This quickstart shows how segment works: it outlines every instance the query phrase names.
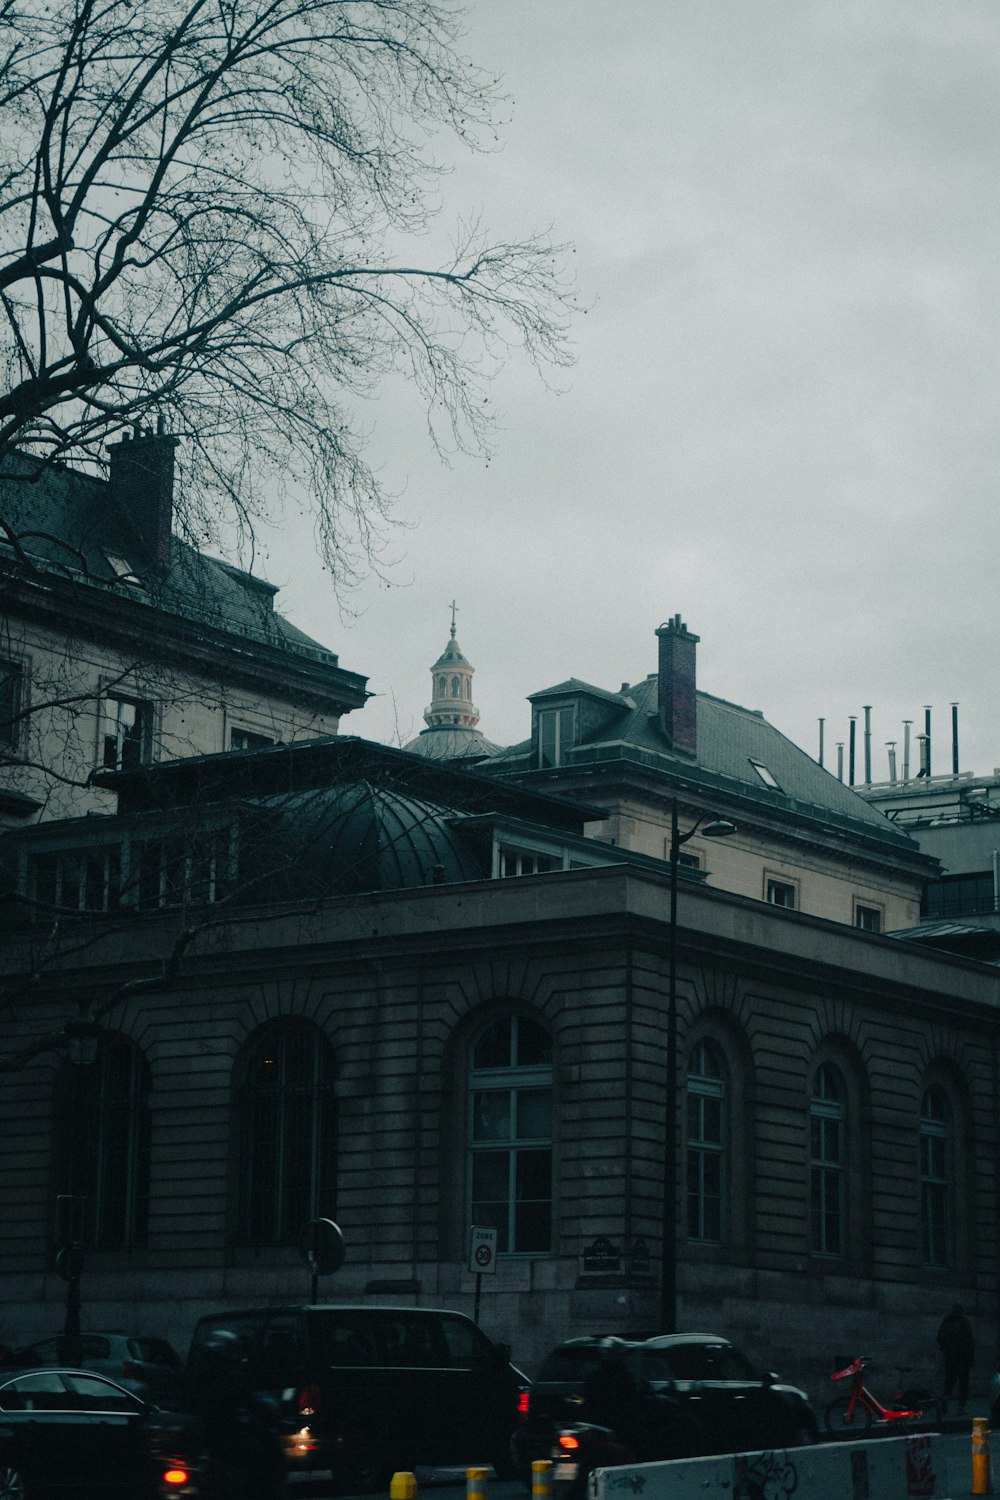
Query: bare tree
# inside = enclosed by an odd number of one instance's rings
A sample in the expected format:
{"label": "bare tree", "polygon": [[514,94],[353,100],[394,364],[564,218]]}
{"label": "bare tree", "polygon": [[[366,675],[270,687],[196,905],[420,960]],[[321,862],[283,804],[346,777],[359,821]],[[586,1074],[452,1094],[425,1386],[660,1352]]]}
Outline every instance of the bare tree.
{"label": "bare tree", "polygon": [[154,417],[183,434],[195,483],[186,486],[179,521],[194,538],[213,537],[220,515],[251,523],[275,488],[290,484],[312,494],[322,552],[342,590],[372,558],[389,505],[387,491],[366,460],[357,404],[394,373],[411,382],[427,407],[432,438],[441,447],[482,448],[490,425],[482,384],[513,346],[521,346],[538,366],[566,363],[569,296],[561,253],[543,237],[492,245],[476,226],[463,230],[442,263],[413,264],[405,249],[439,209],[433,136],[445,127],[473,147],[483,143],[499,101],[494,85],[460,55],[461,13],[450,0],[0,0],[0,298],[2,302],[0,460],[29,456],[23,475],[65,458],[101,466],[106,443]]}

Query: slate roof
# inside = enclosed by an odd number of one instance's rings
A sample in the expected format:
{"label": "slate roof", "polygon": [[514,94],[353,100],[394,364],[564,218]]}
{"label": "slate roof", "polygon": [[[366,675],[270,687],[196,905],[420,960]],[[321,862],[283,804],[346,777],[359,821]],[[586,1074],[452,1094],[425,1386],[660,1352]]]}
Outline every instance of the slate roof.
{"label": "slate roof", "polygon": [[[919,859],[919,847],[910,836],[771,725],[759,710],[750,710],[702,691],[697,692],[697,756],[674,752],[660,725],[658,713],[658,681],[655,672],[619,692],[610,692],[574,678],[530,696],[532,704],[544,708],[549,701],[583,695],[592,701],[602,726],[568,751],[562,771],[532,770],[530,740],[514,746],[483,768],[498,774],[531,774],[532,782],[564,779],[573,772],[595,775],[616,761],[666,777],[672,785],[698,786],[704,792],[713,790],[797,818],[806,818],[856,834],[864,833]],[[753,767],[756,761],[776,783],[774,787]],[[590,800],[600,800],[597,788],[585,792]]]}
{"label": "slate roof", "polygon": [[[338,655],[296,628],[272,608],[277,588],[201,551],[176,536],[171,538],[169,567],[163,572],[150,566],[147,554],[111,501],[108,482],[71,468],[52,468],[29,483],[0,476],[0,516],[18,538],[15,546],[0,526],[0,561],[17,568],[17,546],[22,548],[30,568],[91,588],[132,608],[157,609],[263,645],[269,645],[324,667],[339,668]],[[364,678],[357,677],[358,692],[363,692]]]}

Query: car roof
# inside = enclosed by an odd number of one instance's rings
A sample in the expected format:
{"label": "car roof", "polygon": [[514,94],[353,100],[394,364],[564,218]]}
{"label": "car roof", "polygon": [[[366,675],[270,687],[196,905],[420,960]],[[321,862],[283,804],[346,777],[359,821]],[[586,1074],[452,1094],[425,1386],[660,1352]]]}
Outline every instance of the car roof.
{"label": "car roof", "polygon": [[648,1347],[661,1348],[675,1347],[693,1343],[705,1343],[732,1347],[731,1341],[723,1336],[702,1332],[691,1332],[666,1335],[657,1335],[642,1342]]}

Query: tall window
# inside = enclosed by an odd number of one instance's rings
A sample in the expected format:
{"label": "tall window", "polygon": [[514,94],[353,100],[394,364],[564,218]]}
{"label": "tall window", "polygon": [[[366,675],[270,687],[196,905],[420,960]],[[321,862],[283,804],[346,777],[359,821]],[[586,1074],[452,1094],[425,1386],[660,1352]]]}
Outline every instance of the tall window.
{"label": "tall window", "polygon": [[101,753],[101,766],[110,769],[133,769],[148,762],[151,758],[153,709],[151,703],[110,694],[103,701]]}
{"label": "tall window", "polygon": [[566,752],[573,743],[574,733],[574,709],[568,706],[557,709],[539,711],[538,716],[538,764],[540,768],[557,767],[565,763]]}
{"label": "tall window", "polygon": [[57,1113],[57,1191],[84,1198],[83,1233],[85,1242],[99,1249],[123,1249],[145,1244],[148,1225],[150,1129],[148,1065],[139,1049],[126,1037],[107,1032],[100,1037],[96,1061],[89,1069],[65,1063],[59,1074]]}
{"label": "tall window", "polygon": [[469,1173],[470,1223],[497,1228],[500,1253],[541,1253],[551,1249],[552,1189],[552,1046],[549,1035],[539,1023],[514,1015],[491,1023],[473,1042],[471,1052],[469,1118]]}
{"label": "tall window", "polygon": [[694,1048],[687,1076],[687,1208],[689,1240],[721,1244],[723,1232],[725,1121],[725,1081],[722,1062],[718,1051],[710,1042],[702,1041]]}
{"label": "tall window", "polygon": [[19,741],[19,722],[23,685],[23,669],[18,663],[7,660],[0,660],[0,749],[9,752],[16,749]]}
{"label": "tall window", "polygon": [[940,1087],[932,1086],[923,1095],[920,1123],[920,1193],[922,1262],[927,1267],[943,1267],[947,1265],[947,1218],[949,1210],[949,1166],[950,1112],[946,1095]]}
{"label": "tall window", "polygon": [[812,1253],[828,1256],[842,1256],[844,1239],[844,1117],[843,1094],[839,1077],[833,1068],[825,1064],[817,1070],[810,1105],[810,1236]]}
{"label": "tall window", "polygon": [[105,912],[113,910],[119,902],[121,875],[121,858],[118,844],[79,850],[49,851],[29,856],[27,887],[29,898],[45,907],[58,907],[71,912]]}
{"label": "tall window", "polygon": [[306,1022],[288,1021],[265,1028],[248,1043],[239,1069],[240,1165],[238,1216],[238,1236],[240,1243],[256,1245],[293,1243],[306,1224],[316,1216],[333,1217],[336,1205],[337,1115],[334,1051],[317,1028]]}

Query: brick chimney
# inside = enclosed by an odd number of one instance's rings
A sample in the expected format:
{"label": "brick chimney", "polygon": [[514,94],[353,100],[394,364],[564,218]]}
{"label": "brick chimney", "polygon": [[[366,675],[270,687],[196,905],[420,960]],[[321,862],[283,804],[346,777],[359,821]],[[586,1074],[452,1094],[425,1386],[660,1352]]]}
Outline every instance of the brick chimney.
{"label": "brick chimney", "polygon": [[696,700],[696,647],[700,637],[688,631],[679,614],[655,630],[659,643],[658,678],[658,710],[660,727],[673,750],[694,757],[697,751]]}
{"label": "brick chimney", "polygon": [[173,507],[174,453],[180,438],[166,433],[160,417],[156,431],[135,426],[131,437],[126,435],[119,443],[109,445],[111,500],[142,545],[150,561],[164,569],[169,565]]}

